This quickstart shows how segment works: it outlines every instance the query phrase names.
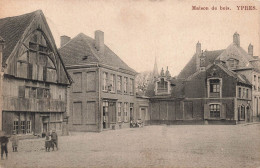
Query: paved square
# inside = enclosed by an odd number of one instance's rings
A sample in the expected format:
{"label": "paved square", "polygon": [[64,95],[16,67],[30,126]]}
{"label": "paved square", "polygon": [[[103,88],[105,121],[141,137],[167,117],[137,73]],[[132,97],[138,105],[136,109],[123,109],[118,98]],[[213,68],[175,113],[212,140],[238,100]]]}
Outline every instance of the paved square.
{"label": "paved square", "polygon": [[21,140],[18,153],[11,152],[11,143],[9,143],[9,159],[1,161],[1,167],[87,167],[177,167],[175,168],[184,167],[217,167],[215,168],[224,167],[244,168],[246,167],[255,168],[260,166],[260,124],[255,124],[249,125],[243,124],[241,125],[188,125],[158,126],[147,126],[143,128],[136,128],[105,131],[101,133],[71,133],[71,136],[67,136],[59,137],[59,145],[60,149],[57,151],[45,152],[43,139],[29,140]]}

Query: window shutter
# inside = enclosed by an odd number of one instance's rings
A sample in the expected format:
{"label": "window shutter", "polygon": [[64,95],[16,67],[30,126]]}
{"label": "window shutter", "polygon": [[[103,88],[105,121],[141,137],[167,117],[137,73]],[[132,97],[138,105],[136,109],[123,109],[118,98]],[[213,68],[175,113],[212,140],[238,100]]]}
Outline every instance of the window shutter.
{"label": "window shutter", "polygon": [[43,81],[46,81],[47,77],[47,68],[45,67],[43,67]]}
{"label": "window shutter", "polygon": [[220,118],[222,119],[226,119],[226,104],[222,104],[220,114]]}
{"label": "window shutter", "polygon": [[208,119],[209,117],[210,112],[209,111],[209,105],[208,104],[204,104],[204,119]]}
{"label": "window shutter", "polygon": [[19,86],[19,94],[18,92],[19,97],[24,98],[25,96],[25,86]]}
{"label": "window shutter", "polygon": [[29,67],[28,78],[31,79],[32,79],[33,71],[33,67],[31,63],[29,63]]}

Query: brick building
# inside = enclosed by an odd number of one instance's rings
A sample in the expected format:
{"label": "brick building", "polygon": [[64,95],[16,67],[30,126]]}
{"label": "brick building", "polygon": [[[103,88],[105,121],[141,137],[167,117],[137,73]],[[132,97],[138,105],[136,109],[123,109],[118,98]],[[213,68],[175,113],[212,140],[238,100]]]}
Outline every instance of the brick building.
{"label": "brick building", "polygon": [[94,39],[81,33],[72,39],[66,36],[61,36],[61,47],[59,50],[65,63],[67,69],[74,82],[70,90],[70,112],[69,126],[72,131],[101,131],[106,129],[130,127],[130,118],[133,118],[136,104],[135,93],[135,78],[136,72],[125,63],[111,50],[104,44],[104,33],[101,31],[96,31]]}
{"label": "brick building", "polygon": [[0,116],[0,129],[10,134],[14,132],[27,135],[40,134],[51,129],[56,129],[58,133],[62,133],[63,123],[63,118],[66,117],[67,93],[67,87],[70,83],[70,79],[59,54],[49,27],[42,11],[36,11],[24,15],[0,19],[0,36],[2,37],[0,41],[0,60],[1,70],[0,93],[1,97]]}
{"label": "brick building", "polygon": [[196,52],[188,63],[176,78],[172,78],[162,71],[155,83],[155,95],[150,98],[151,112],[150,110],[151,123],[201,123],[219,123],[234,124],[239,122],[252,121],[256,116],[254,100],[252,103],[252,99],[257,94],[256,89],[252,88],[252,82],[255,78],[249,73],[245,73],[249,70],[255,73],[259,71],[259,66],[255,63],[257,58],[252,56],[243,50],[239,45],[239,36],[236,32],[233,37],[233,42],[226,50],[206,51],[201,51],[201,44],[198,42],[196,46]]}

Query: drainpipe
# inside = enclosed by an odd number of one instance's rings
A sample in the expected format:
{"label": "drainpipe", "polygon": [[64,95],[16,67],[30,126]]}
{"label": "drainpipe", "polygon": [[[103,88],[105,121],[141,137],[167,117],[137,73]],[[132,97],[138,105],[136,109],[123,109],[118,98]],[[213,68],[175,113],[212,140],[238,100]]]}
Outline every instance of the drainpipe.
{"label": "drainpipe", "polygon": [[96,64],[98,71],[98,132],[101,132],[102,130],[102,119],[103,115],[101,105],[102,105],[101,100],[101,83],[100,85],[101,81],[100,82],[101,78],[101,73],[100,68],[97,62],[97,66]]}
{"label": "drainpipe", "polygon": [[2,59],[3,53],[2,55],[3,51],[5,42],[0,36],[0,131],[2,131],[2,127],[3,125],[2,120],[3,122],[2,118],[3,104],[3,95],[2,91],[3,81],[3,76],[4,74],[2,64]]}

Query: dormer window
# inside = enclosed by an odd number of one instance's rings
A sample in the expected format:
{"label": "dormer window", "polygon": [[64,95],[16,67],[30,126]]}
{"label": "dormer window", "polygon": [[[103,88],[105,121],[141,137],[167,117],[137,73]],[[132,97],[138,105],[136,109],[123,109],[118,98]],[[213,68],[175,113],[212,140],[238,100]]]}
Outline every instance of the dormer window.
{"label": "dormer window", "polygon": [[162,78],[158,83],[158,91],[161,92],[167,92],[168,88],[168,82],[167,82]]}
{"label": "dormer window", "polygon": [[156,83],[156,95],[161,95],[170,94],[169,81],[165,78],[162,77],[161,79],[160,77]]}
{"label": "dormer window", "polygon": [[171,90],[170,85],[170,81],[171,77],[170,73],[168,69],[168,66],[167,69],[165,73],[164,72],[163,67],[160,74],[160,76],[156,79],[155,86],[155,95],[169,95]]}
{"label": "dormer window", "polygon": [[233,59],[230,59],[226,62],[228,62],[228,66],[231,68],[237,68],[238,64],[239,64],[239,60],[235,59],[231,58]]}

